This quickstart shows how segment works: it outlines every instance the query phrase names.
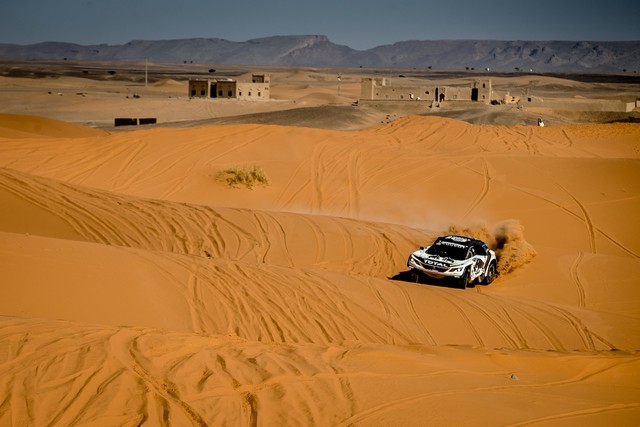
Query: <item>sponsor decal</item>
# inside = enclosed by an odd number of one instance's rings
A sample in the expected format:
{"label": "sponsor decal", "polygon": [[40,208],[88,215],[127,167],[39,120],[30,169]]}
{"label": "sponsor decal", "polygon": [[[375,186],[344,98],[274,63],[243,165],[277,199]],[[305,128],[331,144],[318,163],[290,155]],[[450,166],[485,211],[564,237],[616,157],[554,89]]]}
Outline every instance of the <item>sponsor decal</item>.
{"label": "sponsor decal", "polygon": [[425,259],[424,262],[425,265],[438,267],[445,268],[449,267],[449,265],[445,263],[435,261],[427,259]]}
{"label": "sponsor decal", "polygon": [[465,245],[457,243],[445,241],[441,241],[441,242],[437,243],[443,245],[451,246],[463,249],[467,248],[467,245]]}

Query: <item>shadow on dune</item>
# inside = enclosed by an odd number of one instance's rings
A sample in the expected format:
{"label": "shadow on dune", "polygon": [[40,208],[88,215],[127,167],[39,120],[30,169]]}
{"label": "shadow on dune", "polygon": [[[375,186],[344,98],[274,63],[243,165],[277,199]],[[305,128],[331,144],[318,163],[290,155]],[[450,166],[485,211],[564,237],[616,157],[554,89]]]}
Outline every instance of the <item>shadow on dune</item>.
{"label": "shadow on dune", "polygon": [[199,120],[167,123],[157,127],[182,127],[205,126],[239,124],[258,124],[301,127],[335,130],[345,130],[358,129],[370,125],[367,115],[352,106],[334,105],[325,105],[327,106],[307,107],[240,115]]}
{"label": "shadow on dune", "polygon": [[[460,289],[460,285],[454,280],[445,278],[441,279],[435,279],[423,274],[419,275],[414,274],[409,270],[403,271],[389,278],[390,280],[423,284],[425,285],[432,286],[447,288],[453,288]],[[473,288],[476,286],[484,286],[477,283],[473,283],[468,286],[469,288]]]}

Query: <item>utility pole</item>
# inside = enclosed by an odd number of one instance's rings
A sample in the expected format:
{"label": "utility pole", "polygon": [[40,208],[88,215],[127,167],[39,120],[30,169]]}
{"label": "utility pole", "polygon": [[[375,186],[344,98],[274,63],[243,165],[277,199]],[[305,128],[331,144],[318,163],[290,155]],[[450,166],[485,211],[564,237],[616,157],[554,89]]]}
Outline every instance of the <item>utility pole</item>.
{"label": "utility pole", "polygon": [[145,57],[145,87],[149,86],[148,85],[148,59],[149,58]]}
{"label": "utility pole", "polygon": [[340,90],[341,76],[339,72],[337,77],[338,85],[337,87],[338,89],[338,97],[340,97]]}

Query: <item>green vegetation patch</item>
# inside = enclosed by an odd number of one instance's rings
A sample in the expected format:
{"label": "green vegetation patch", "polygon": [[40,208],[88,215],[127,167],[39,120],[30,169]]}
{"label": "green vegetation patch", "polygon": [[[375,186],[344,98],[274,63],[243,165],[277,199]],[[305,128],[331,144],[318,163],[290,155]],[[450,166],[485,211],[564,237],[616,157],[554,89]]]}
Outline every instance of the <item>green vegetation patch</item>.
{"label": "green vegetation patch", "polygon": [[217,179],[225,182],[232,187],[239,187],[243,186],[247,188],[251,188],[256,185],[269,185],[269,180],[261,167],[254,165],[251,166],[235,167],[225,169],[218,174]]}

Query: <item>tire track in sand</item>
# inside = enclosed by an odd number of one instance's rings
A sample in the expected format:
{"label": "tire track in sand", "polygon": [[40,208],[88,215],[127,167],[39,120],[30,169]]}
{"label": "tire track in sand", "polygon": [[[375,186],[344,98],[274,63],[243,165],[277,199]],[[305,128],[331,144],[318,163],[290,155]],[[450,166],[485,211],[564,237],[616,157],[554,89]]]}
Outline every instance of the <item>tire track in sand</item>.
{"label": "tire track in sand", "polygon": [[588,212],[584,205],[571,193],[563,186],[560,183],[556,183],[576,204],[582,213],[582,219],[586,225],[591,249],[593,253],[597,253],[596,244],[595,228]]}
{"label": "tire track in sand", "polygon": [[575,261],[571,264],[570,273],[572,280],[577,292],[578,298],[578,306],[582,308],[586,307],[586,295],[584,287],[580,279],[579,271],[578,270],[582,262],[584,254],[581,250],[577,256]]}
{"label": "tire track in sand", "polygon": [[556,425],[558,421],[562,420],[561,425],[572,425],[571,419],[579,420],[577,419],[584,420],[585,416],[600,415],[616,412],[621,412],[633,409],[640,408],[640,403],[615,403],[607,406],[590,408],[581,410],[564,412],[547,416],[531,419],[513,424],[510,424],[510,427],[530,426],[542,423],[545,425]]}
{"label": "tire track in sand", "polygon": [[276,198],[275,204],[279,211],[292,207],[296,208],[297,206],[295,199],[302,194],[306,188],[311,187],[312,192],[315,188],[314,173],[314,168],[317,167],[316,163],[316,155],[320,146],[326,144],[327,138],[321,138],[314,144],[314,148],[310,157],[303,160],[299,163],[291,174],[288,180],[282,187],[282,189]]}
{"label": "tire track in sand", "polygon": [[[365,420],[375,417],[379,414],[392,410],[399,411],[399,407],[429,399],[455,395],[469,396],[486,395],[491,392],[495,392],[502,396],[505,392],[514,391],[540,389],[559,387],[572,384],[577,384],[626,364],[637,363],[638,359],[634,358],[591,370],[570,378],[555,381],[525,384],[491,385],[469,388],[458,388],[440,391],[430,391],[388,401],[363,410],[336,424],[336,427],[345,427],[355,425],[366,424]],[[608,406],[601,411],[593,407],[594,413],[610,412],[608,410],[624,409],[640,407],[640,403],[633,402],[628,404],[616,404]],[[526,426],[537,421],[541,422],[554,419],[556,415],[530,420],[515,424],[510,426]],[[582,414],[592,410],[588,409],[565,413],[568,414]],[[522,395],[526,396],[524,391]]]}
{"label": "tire track in sand", "polygon": [[[585,222],[585,218],[581,216],[565,206],[549,198],[533,192],[522,187],[516,186],[511,186],[511,188],[555,206],[568,214],[582,222]],[[612,237],[600,229],[591,224],[593,234],[590,238],[590,244],[595,246],[595,232],[596,232],[624,252],[635,258],[640,258],[640,254],[634,252]]]}
{"label": "tire track in sand", "polygon": [[354,150],[349,153],[347,167],[349,190],[349,201],[348,212],[351,217],[357,217],[360,211],[360,196],[359,192],[361,183],[360,184],[359,164],[361,157],[359,153],[355,150]]}
{"label": "tire track in sand", "polygon": [[[597,350],[594,338],[602,342],[609,350],[617,348],[616,346],[590,329],[582,320],[568,310],[553,304],[536,303],[532,301],[524,300],[519,300],[519,303],[530,309],[528,310],[518,307],[514,304],[511,305],[515,309],[523,316],[529,319],[535,327],[537,327],[554,346],[556,351],[567,351],[565,344],[569,343],[568,337],[561,340],[547,327],[543,317],[544,315],[549,316],[562,321],[567,327],[567,329],[561,329],[559,324],[555,326],[558,333],[566,333],[570,331],[574,333],[578,338],[584,347],[580,350]],[[534,316],[534,310],[539,312],[539,315]]]}
{"label": "tire track in sand", "polygon": [[587,150],[583,148],[577,147],[575,147],[575,144],[573,140],[569,135],[566,129],[562,129],[562,133],[567,142],[566,145],[574,150],[578,150],[583,152],[594,158],[602,159],[602,156]]}
{"label": "tire track in sand", "polygon": [[438,344],[434,337],[429,330],[418,314],[412,299],[411,297],[405,288],[401,288],[402,293],[410,313],[412,317],[417,324],[421,326],[421,330],[426,336],[432,345],[437,346]]}
{"label": "tire track in sand", "polygon": [[121,368],[113,370],[103,367],[101,367],[92,372],[79,388],[70,390],[58,406],[56,416],[50,421],[49,425],[75,425],[82,422],[83,417],[89,409],[101,399],[102,399],[106,388],[116,381],[126,372],[126,368]]}
{"label": "tire track in sand", "polygon": [[561,314],[575,329],[581,337],[586,348],[590,350],[598,350],[594,340],[594,338],[598,340],[610,350],[616,349],[616,346],[601,336],[590,329],[588,327],[580,318],[572,313],[568,310],[557,306],[552,307]]}
{"label": "tire track in sand", "polygon": [[[531,309],[540,310],[539,307],[532,305],[528,305],[528,310],[522,307],[518,307],[515,302],[510,306],[512,311],[526,320],[541,333],[542,337],[549,343],[554,351],[566,351],[566,349],[562,342],[538,315],[537,317]],[[520,328],[518,328],[520,336],[524,336]],[[516,325],[519,323],[513,323]],[[537,347],[542,347],[538,345]]]}
{"label": "tire track in sand", "polygon": [[323,143],[319,143],[314,148],[311,158],[310,176],[311,188],[311,198],[310,209],[311,213],[317,213],[321,208],[323,203],[322,178],[324,175],[324,167],[321,159],[326,149],[326,145]]}
{"label": "tire track in sand", "polygon": [[[516,341],[496,319],[498,317],[493,313],[489,313],[486,305],[477,303],[472,301],[472,298],[464,298],[464,297],[459,299],[468,305],[479,314],[492,326],[494,330],[498,332],[510,347],[511,348],[521,348],[519,344]],[[521,333],[515,334],[522,337]]]}
{"label": "tire track in sand", "polygon": [[472,333],[475,338],[479,347],[485,347],[485,344],[480,333],[471,320],[469,316],[461,306],[455,301],[455,297],[451,297],[446,295],[444,291],[438,295],[448,302],[452,308],[456,310],[464,322],[468,326],[468,330]]}
{"label": "tire track in sand", "polygon": [[558,184],[558,186],[568,194],[574,201],[582,212],[583,218],[588,231],[592,252],[597,254],[596,243],[596,232],[607,239],[610,242],[622,250],[636,258],[640,257],[638,254],[636,254],[616,240],[595,226],[584,204],[577,199],[574,195],[567,190],[562,185]]}
{"label": "tire track in sand", "polygon": [[[494,303],[497,308],[498,312],[510,327],[511,330],[519,343],[516,348],[528,349],[530,348],[524,335],[518,326],[518,323],[514,320],[512,316],[509,312],[507,308],[511,308],[511,305],[506,305],[501,302]],[[482,295],[490,300],[496,299],[491,295],[486,293],[482,293]]]}
{"label": "tire track in sand", "polygon": [[483,185],[481,190],[479,194],[465,213],[464,212],[463,218],[465,218],[485,199],[489,192],[490,188],[490,183],[491,179],[488,168],[487,160],[484,158],[482,158],[482,167]]}
{"label": "tire track in sand", "polygon": [[[184,416],[195,426],[206,426],[207,424],[196,410],[180,398],[176,385],[168,381],[163,381],[156,378],[147,371],[137,359],[136,354],[138,345],[138,341],[145,333],[122,329],[109,339],[109,345],[111,353],[123,366],[142,380],[144,384],[153,389],[155,393],[167,401],[172,403],[182,411]],[[168,420],[168,413],[163,417]],[[166,406],[165,411],[170,410]]]}

